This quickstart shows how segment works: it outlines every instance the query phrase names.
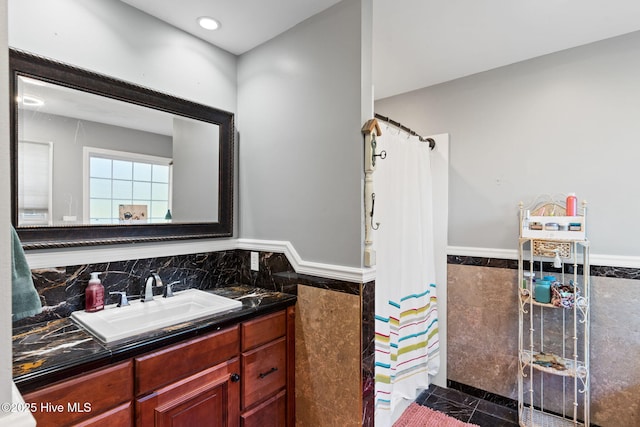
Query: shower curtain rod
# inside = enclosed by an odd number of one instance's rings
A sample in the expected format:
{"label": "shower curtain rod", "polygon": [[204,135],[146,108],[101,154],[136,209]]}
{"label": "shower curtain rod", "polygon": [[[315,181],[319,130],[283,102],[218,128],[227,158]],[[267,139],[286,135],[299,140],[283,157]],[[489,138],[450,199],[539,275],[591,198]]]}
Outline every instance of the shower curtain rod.
{"label": "shower curtain rod", "polygon": [[392,125],[397,127],[409,133],[410,135],[417,136],[421,142],[429,142],[429,147],[433,150],[436,144],[434,139],[430,138],[425,138],[418,134],[416,132],[400,123],[393,120],[388,117],[383,116],[375,112],[374,117],[377,119],[379,119],[389,123]]}

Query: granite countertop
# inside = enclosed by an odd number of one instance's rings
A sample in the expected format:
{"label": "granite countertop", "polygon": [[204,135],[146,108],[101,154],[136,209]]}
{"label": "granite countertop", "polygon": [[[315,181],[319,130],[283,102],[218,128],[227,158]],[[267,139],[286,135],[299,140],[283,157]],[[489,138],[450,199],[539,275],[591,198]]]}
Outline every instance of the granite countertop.
{"label": "granite countertop", "polygon": [[239,285],[211,290],[209,292],[242,301],[242,308],[212,316],[167,327],[133,338],[109,344],[104,344],[76,324],[69,318],[64,318],[29,326],[13,329],[13,379],[22,394],[48,384],[103,366],[118,362],[155,349],[206,333],[218,330],[259,315],[282,309],[295,303],[296,295],[266,290],[259,288]]}

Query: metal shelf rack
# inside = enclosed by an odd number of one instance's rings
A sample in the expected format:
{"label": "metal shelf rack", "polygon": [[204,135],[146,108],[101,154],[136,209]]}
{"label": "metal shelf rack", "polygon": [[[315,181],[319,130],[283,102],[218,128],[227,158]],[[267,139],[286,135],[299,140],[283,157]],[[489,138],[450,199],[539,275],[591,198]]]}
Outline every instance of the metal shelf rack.
{"label": "metal shelf rack", "polygon": [[[544,206],[537,206],[530,210],[525,210],[521,202],[520,207],[520,226],[518,266],[519,335],[518,402],[519,424],[524,427],[590,426],[589,339],[590,312],[589,242],[586,237],[586,203],[583,203],[581,215],[577,217],[555,216],[531,216],[530,212],[544,212]],[[536,302],[534,276],[538,281],[549,274],[556,278],[555,285],[569,285],[550,302]],[[532,221],[543,226],[543,230],[528,228]],[[546,228],[545,222],[553,223],[553,227]],[[554,229],[557,223],[562,224],[558,230]],[[574,224],[570,229],[566,224]]]}

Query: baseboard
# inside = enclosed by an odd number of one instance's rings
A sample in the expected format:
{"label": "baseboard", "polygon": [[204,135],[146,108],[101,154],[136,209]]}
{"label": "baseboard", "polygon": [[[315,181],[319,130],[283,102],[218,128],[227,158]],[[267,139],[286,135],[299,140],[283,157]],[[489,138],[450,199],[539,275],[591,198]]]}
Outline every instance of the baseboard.
{"label": "baseboard", "polygon": [[509,398],[493,393],[471,386],[448,379],[447,382],[447,388],[454,389],[475,397],[498,404],[498,405],[517,410],[518,404],[517,400]]}

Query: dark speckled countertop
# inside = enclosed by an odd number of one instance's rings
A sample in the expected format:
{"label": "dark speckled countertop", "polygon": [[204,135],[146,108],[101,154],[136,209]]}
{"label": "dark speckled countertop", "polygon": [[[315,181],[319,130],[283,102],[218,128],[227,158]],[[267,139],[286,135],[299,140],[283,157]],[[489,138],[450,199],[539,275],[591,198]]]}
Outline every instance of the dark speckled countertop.
{"label": "dark speckled countertop", "polygon": [[133,338],[109,344],[102,343],[76,324],[69,317],[34,325],[13,329],[13,379],[20,391],[26,393],[42,386],[100,367],[115,363],[155,349],[206,333],[218,330],[256,316],[283,309],[295,303],[296,296],[289,294],[245,286],[235,286],[213,290],[209,292],[243,301],[242,308],[202,319],[195,320],[164,328]]}

